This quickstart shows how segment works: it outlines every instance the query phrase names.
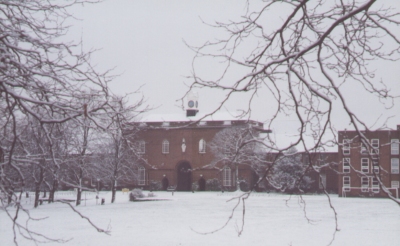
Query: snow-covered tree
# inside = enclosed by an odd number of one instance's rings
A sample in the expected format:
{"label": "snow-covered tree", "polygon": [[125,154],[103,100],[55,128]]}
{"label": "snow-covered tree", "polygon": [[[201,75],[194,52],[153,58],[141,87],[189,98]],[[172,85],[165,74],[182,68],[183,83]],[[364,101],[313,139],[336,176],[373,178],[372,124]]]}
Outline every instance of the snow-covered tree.
{"label": "snow-covered tree", "polygon": [[246,165],[251,167],[254,172],[261,174],[259,172],[263,171],[268,164],[266,160],[266,150],[261,143],[263,142],[259,137],[259,132],[249,125],[237,126],[224,129],[217,133],[209,145],[215,158],[209,166],[223,168],[225,165],[235,169],[236,185],[236,189],[240,189],[239,169],[239,165]]}
{"label": "snow-covered tree", "polygon": [[[98,72],[90,62],[92,51],[84,52],[80,43],[62,42],[62,37],[69,31],[65,21],[72,16],[67,12],[68,8],[77,4],[92,2],[83,0],[61,1],[44,1],[40,0],[18,1],[0,0],[0,147],[2,154],[0,165],[0,193],[7,194],[7,198],[0,196],[2,208],[8,213],[10,218],[20,218],[19,213],[25,211],[29,217],[28,211],[23,208],[23,204],[19,203],[22,193],[17,194],[14,190],[25,188],[27,181],[27,175],[22,171],[28,162],[41,169],[36,180],[39,184],[47,180],[42,175],[49,174],[53,180],[52,188],[56,189],[59,180],[60,169],[65,163],[60,154],[58,147],[61,137],[52,132],[58,126],[66,132],[71,125],[77,129],[83,129],[76,138],[82,138],[79,152],[74,153],[68,152],[71,141],[63,141],[66,155],[76,154],[80,156],[79,162],[83,165],[87,152],[88,140],[85,136],[93,130],[107,129],[109,121],[105,120],[112,109],[113,105],[118,102],[109,89],[108,84],[113,78],[108,71]],[[33,232],[26,223],[21,223],[13,219],[14,241],[17,245],[17,231],[33,241],[50,239],[42,234]],[[32,141],[24,137],[25,131],[32,122],[36,123],[33,131],[38,138],[34,140],[42,144],[36,146],[37,150],[33,151]],[[11,181],[11,174],[14,181],[18,180],[18,188]],[[9,210],[11,202],[18,209]],[[92,224],[101,232],[106,232]],[[83,185],[79,184],[79,190]]]}
{"label": "snow-covered tree", "polygon": [[310,186],[313,182],[310,177],[306,175],[307,167],[307,163],[303,163],[303,158],[301,153],[298,153],[295,147],[292,148],[284,152],[282,156],[278,158],[276,162],[274,163],[270,177],[268,179],[269,184],[279,191],[287,193],[302,193],[311,187]]}

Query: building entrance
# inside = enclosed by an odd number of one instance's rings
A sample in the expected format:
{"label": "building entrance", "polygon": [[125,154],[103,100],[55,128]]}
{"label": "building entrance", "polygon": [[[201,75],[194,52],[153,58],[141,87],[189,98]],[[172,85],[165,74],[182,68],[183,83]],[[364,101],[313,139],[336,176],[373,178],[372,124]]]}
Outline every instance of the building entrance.
{"label": "building entrance", "polygon": [[179,164],[178,163],[177,170],[177,186],[176,190],[179,191],[191,191],[192,181],[192,170],[189,162],[186,162],[186,161]]}

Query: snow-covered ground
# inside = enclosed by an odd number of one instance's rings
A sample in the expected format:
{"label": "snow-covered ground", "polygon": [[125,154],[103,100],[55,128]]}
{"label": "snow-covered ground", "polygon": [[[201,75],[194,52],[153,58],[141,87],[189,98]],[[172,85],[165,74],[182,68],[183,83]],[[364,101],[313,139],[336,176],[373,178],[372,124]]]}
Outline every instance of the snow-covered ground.
{"label": "snow-covered ground", "polygon": [[[237,232],[242,222],[242,206],[238,208],[232,219],[223,230],[207,235],[199,234],[213,231],[224,225],[238,200],[227,201],[239,193],[228,193],[206,192],[201,193],[177,192],[172,196],[170,192],[155,192],[157,198],[167,198],[171,200],[138,202],[128,202],[128,194],[118,193],[116,203],[110,204],[111,192],[101,192],[100,198],[105,197],[106,205],[96,205],[95,193],[86,193],[86,199],[78,209],[82,214],[89,217],[98,226],[105,229],[111,228],[111,236],[98,232],[66,205],[61,203],[45,204],[36,209],[32,209],[33,201],[25,198],[22,202],[30,211],[32,217],[37,218],[47,217],[47,219],[28,222],[30,227],[52,238],[71,240],[62,245],[195,245],[315,245],[328,245],[331,241],[336,227],[333,213],[325,196],[321,195],[303,195],[304,203],[298,197],[278,194],[255,193],[245,202],[246,208],[243,233],[239,236]],[[331,199],[338,215],[338,231],[331,245],[400,245],[400,207],[388,199],[342,198],[332,195]],[[0,211],[0,245],[13,245],[13,238],[11,223],[4,211]],[[57,198],[74,198],[73,192],[58,192]],[[35,245],[26,240],[17,234],[18,245]],[[305,219],[304,206],[306,206],[306,214],[309,220]],[[20,216],[19,221],[23,223],[24,219]],[[57,245],[55,242],[45,245]]]}

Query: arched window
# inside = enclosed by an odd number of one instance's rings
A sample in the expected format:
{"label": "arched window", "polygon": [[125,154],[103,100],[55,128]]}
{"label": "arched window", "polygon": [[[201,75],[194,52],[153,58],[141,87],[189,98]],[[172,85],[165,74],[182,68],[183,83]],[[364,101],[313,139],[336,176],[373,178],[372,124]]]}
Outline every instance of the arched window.
{"label": "arched window", "polygon": [[142,166],[141,165],[138,169],[138,185],[145,185],[146,181],[145,183],[146,180],[145,179],[145,168]]}
{"label": "arched window", "polygon": [[199,153],[205,153],[206,151],[206,141],[203,139],[202,138],[199,142]]}
{"label": "arched window", "polygon": [[232,184],[232,176],[231,169],[227,166],[226,165],[223,169],[223,186],[231,186]]}
{"label": "arched window", "polygon": [[143,154],[145,153],[145,141],[142,140],[138,142],[138,153]]}
{"label": "arched window", "polygon": [[169,142],[168,140],[164,140],[162,143],[162,153],[164,154],[168,154],[169,152]]}

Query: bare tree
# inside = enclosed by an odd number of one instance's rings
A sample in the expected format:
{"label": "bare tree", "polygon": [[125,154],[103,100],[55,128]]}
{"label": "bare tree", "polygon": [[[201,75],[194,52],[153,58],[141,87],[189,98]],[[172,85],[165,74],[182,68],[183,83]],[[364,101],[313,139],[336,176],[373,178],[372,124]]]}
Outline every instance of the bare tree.
{"label": "bare tree", "polygon": [[[275,101],[269,103],[269,109],[274,112],[269,119],[269,127],[276,126],[282,118],[291,115],[295,117],[298,130],[296,138],[287,146],[279,146],[272,137],[265,143],[269,149],[279,152],[287,150],[294,146],[300,147],[310,154],[337,143],[333,112],[343,112],[342,116],[347,116],[346,120],[359,134],[360,138],[365,138],[361,131],[369,128],[357,112],[352,110],[349,99],[353,96],[347,92],[350,84],[355,87],[358,93],[363,93],[367,96],[373,96],[379,101],[391,106],[397,96],[392,94],[384,82],[375,77],[375,61],[395,61],[399,60],[400,40],[399,28],[400,16],[395,8],[384,6],[375,0],[357,0],[314,1],[304,0],[294,1],[284,0],[280,1],[270,0],[262,3],[247,2],[246,14],[238,20],[225,23],[217,22],[214,26],[224,31],[226,38],[208,42],[199,47],[190,47],[196,52],[191,88],[203,88],[220,89],[226,92],[221,104],[216,110],[226,103],[236,94],[250,94],[247,109],[241,116],[250,116],[252,112],[252,103],[257,94],[262,93]],[[201,67],[196,67],[196,62],[209,58],[223,64],[221,75],[212,79],[203,79]],[[385,37],[385,46],[381,41]],[[310,169],[315,169],[310,162]]]}
{"label": "bare tree", "polygon": [[[387,108],[392,107],[397,96],[391,92],[386,83],[376,76],[377,62],[398,62],[400,47],[400,10],[390,6],[385,6],[378,0],[336,0],[330,1],[318,0],[314,1],[306,0],[267,0],[261,2],[247,1],[245,13],[236,20],[211,24],[214,28],[218,28],[226,35],[216,41],[211,40],[198,47],[189,46],[196,54],[193,61],[190,90],[212,89],[224,91],[222,102],[211,114],[219,110],[226,104],[235,99],[235,95],[242,94],[241,105],[249,105],[239,117],[251,117],[257,95],[272,99],[268,102],[268,112],[274,112],[268,118],[268,128],[279,127],[280,120],[290,116],[294,118],[298,133],[291,140],[290,144],[279,145],[271,135],[265,143],[266,148],[278,153],[277,157],[290,148],[296,147],[305,151],[308,156],[325,148],[338,145],[334,114],[341,113],[344,121],[357,131],[360,139],[372,148],[363,134],[362,130],[369,130],[369,124],[365,123],[360,112],[354,111],[351,102],[355,92],[360,96],[368,97]],[[205,62],[221,73],[211,78],[209,71],[201,71]],[[270,167],[264,170],[263,180],[272,174],[272,168],[276,163],[276,159]],[[400,202],[392,197],[380,179],[376,177],[381,187],[394,202]],[[318,173],[321,169],[317,167],[310,161],[306,170],[312,170]],[[251,194],[246,194],[238,198],[238,203],[243,202]],[[330,203],[333,213],[337,219],[335,208]],[[329,203],[330,198],[325,189]],[[336,219],[336,231],[338,226]]]}
{"label": "bare tree", "polygon": [[[57,185],[59,172],[62,161],[57,155],[57,136],[52,133],[54,125],[60,126],[72,121],[84,129],[88,127],[94,128],[107,129],[108,125],[103,119],[111,108],[114,98],[108,88],[108,83],[114,78],[107,72],[98,72],[90,63],[90,57],[93,51],[87,52],[82,51],[80,44],[59,42],[67,32],[69,27],[65,25],[65,20],[72,17],[67,11],[68,7],[85,2],[89,4],[93,1],[77,1],[59,2],[34,0],[30,1],[12,1],[0,0],[0,147],[2,154],[0,161],[1,174],[0,187],[1,193],[8,194],[9,202],[4,202],[1,195],[2,206],[13,221],[14,241],[17,245],[17,231],[25,234],[30,240],[51,240],[40,233],[35,233],[24,223],[18,222],[18,213],[25,212],[29,217],[29,211],[25,210],[19,201],[21,197],[14,192],[15,187],[11,184],[9,175],[16,175],[15,180],[19,179],[20,187],[24,187],[27,178],[22,171],[21,164],[23,160],[36,161],[28,154],[32,151],[23,137],[25,124],[21,124],[21,119],[28,119],[28,122],[36,121],[35,132],[41,134],[37,140],[45,142],[46,150],[36,154],[43,158],[36,167],[42,167],[44,173],[52,173],[54,192]],[[12,211],[8,210],[8,203],[12,203],[18,208]],[[39,174],[38,185],[46,179]],[[84,146],[80,155],[85,155]],[[108,232],[101,229],[96,227],[97,231]]]}
{"label": "bare tree", "polygon": [[134,139],[139,129],[136,124],[132,124],[137,116],[147,110],[147,108],[142,109],[143,103],[143,98],[139,99],[134,105],[129,105],[126,98],[116,98],[115,103],[111,105],[111,109],[107,112],[109,125],[102,135],[102,141],[99,142],[96,154],[95,155],[100,157],[98,169],[102,178],[111,182],[111,187],[112,195],[111,202],[113,203],[115,200],[117,185],[119,183],[131,182],[137,178],[135,171],[140,157],[137,150],[131,146],[130,141]]}

